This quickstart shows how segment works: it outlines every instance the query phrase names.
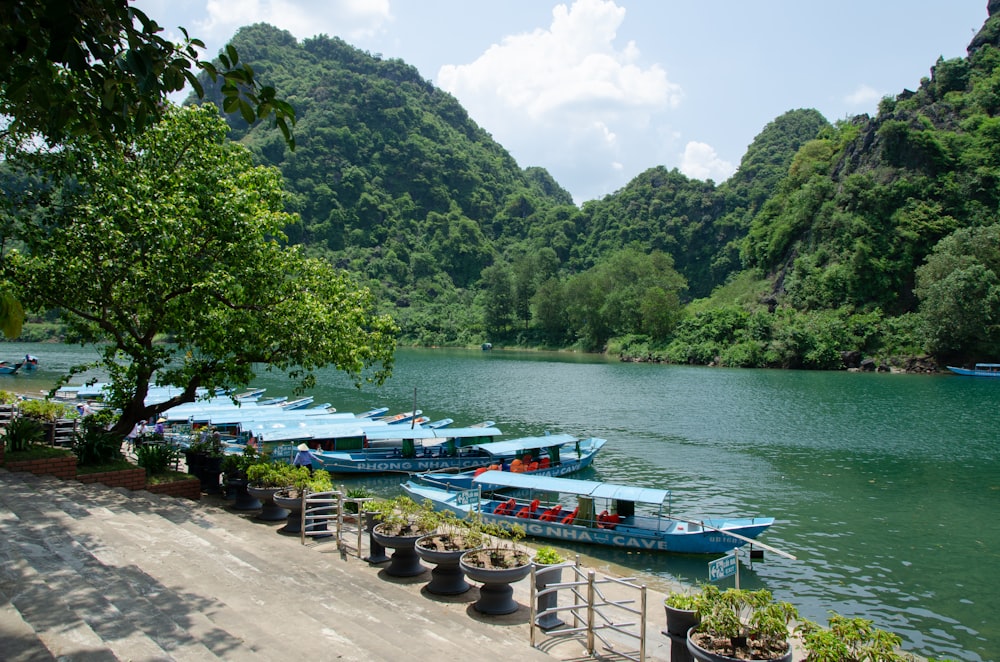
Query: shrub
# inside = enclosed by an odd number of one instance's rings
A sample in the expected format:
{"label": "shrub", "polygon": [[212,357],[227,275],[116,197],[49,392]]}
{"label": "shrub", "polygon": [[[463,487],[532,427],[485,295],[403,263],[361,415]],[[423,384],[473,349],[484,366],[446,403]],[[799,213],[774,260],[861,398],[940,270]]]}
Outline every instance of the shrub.
{"label": "shrub", "polygon": [[121,448],[123,440],[120,436],[108,432],[107,427],[110,422],[114,420],[114,414],[107,409],[90,416],[84,417],[81,424],[81,429],[77,434],[72,447],[73,452],[77,457],[78,465],[82,467],[112,463],[123,459]]}
{"label": "shrub", "polygon": [[6,428],[6,449],[10,452],[20,452],[27,451],[31,447],[44,441],[44,430],[42,424],[32,418],[22,416],[13,419]]}
{"label": "shrub", "polygon": [[171,466],[176,464],[179,454],[176,448],[168,444],[147,444],[136,446],[137,465],[145,469],[148,477],[165,474]]}

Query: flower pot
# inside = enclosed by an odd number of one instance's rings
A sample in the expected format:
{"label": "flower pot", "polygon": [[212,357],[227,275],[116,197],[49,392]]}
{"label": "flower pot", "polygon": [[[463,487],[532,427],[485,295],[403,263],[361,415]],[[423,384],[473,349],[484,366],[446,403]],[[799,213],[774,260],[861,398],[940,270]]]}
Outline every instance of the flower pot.
{"label": "flower pot", "polygon": [[542,593],[552,584],[559,584],[562,580],[562,564],[545,564],[535,563],[536,613],[540,614],[536,620],[536,624],[543,629],[551,629],[565,624],[555,613],[544,613],[556,608],[558,603],[558,592],[554,590],[547,593]]}
{"label": "flower pot", "polygon": [[381,533],[379,524],[373,529],[372,537],[384,547],[395,550],[390,559],[390,564],[385,570],[386,574],[396,577],[410,577],[422,574],[427,569],[420,563],[420,559],[414,548],[416,541],[425,534],[394,536]]}
{"label": "flower pot", "polygon": [[[693,658],[701,662],[732,662],[739,659],[748,659],[746,658],[737,658],[727,655],[707,650],[697,643],[693,637],[697,628],[697,625],[688,630],[687,635],[687,648]],[[787,650],[785,654],[767,658],[754,657],[750,659],[757,660],[765,660],[768,662],[792,662],[793,656],[792,648],[790,643],[786,642]]]}
{"label": "flower pot", "polygon": [[678,609],[665,604],[666,620],[666,628],[662,633],[672,636],[684,638],[689,630],[700,623],[696,610]]}
{"label": "flower pot", "polygon": [[262,505],[258,499],[250,495],[247,488],[248,482],[246,478],[229,478],[227,482],[233,490],[235,501],[231,507],[235,510],[244,511],[261,509]]}
{"label": "flower pot", "polygon": [[276,493],[272,497],[275,505],[287,511],[286,524],[282,527],[278,529],[278,533],[293,535],[299,535],[302,530],[301,526],[302,510],[302,501],[301,497],[289,497],[287,490],[283,490]]}
{"label": "flower pot", "polygon": [[201,460],[200,472],[198,475],[201,481],[201,491],[211,494],[217,494],[221,493],[220,483],[221,469],[223,458],[218,456],[204,456]]}
{"label": "flower pot", "polygon": [[287,518],[288,511],[278,506],[274,502],[273,497],[275,493],[285,488],[275,487],[264,487],[248,486],[247,491],[250,496],[259,500],[262,505],[261,512],[254,518],[263,521],[280,521]]}
{"label": "flower pot", "polygon": [[416,554],[424,561],[434,565],[431,571],[432,578],[425,588],[430,593],[437,595],[457,595],[467,592],[471,587],[465,580],[465,576],[459,564],[461,556],[471,549],[441,550],[425,546],[430,544],[431,539],[442,534],[430,534],[417,540],[414,547]]}
{"label": "flower pot", "polygon": [[495,615],[509,614],[517,610],[519,605],[513,598],[513,589],[511,583],[522,580],[531,572],[531,562],[510,568],[485,568],[477,565],[471,555],[484,553],[489,550],[473,550],[463,554],[460,560],[460,566],[469,579],[483,584],[480,588],[480,597],[474,605],[475,609],[481,613]]}

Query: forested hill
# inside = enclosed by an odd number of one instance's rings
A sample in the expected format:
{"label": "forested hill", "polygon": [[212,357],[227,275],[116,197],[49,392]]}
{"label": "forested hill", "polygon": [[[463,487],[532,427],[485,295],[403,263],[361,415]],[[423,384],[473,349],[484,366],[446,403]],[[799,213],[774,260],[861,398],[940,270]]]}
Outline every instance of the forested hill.
{"label": "forested hill", "polygon": [[[767,125],[749,146],[736,174],[721,184],[691,180],[677,171],[654,166],[616,193],[575,208],[569,195],[543,169],[523,169],[472,120],[453,97],[439,90],[404,63],[367,54],[325,35],[298,43],[291,35],[264,24],[242,28],[232,40],[244,60],[296,107],[298,149],[289,152],[278,131],[230,117],[234,137],[282,171],[301,224],[289,229],[290,239],[352,271],[376,291],[403,327],[405,340],[427,344],[471,344],[483,341],[603,348],[672,361],[794,367],[838,367],[843,351],[879,356],[930,350],[941,356],[976,357],[1000,351],[989,302],[1000,299],[1000,259],[969,246],[990,246],[1000,195],[1000,17],[990,17],[970,46],[968,58],[914,64],[915,72],[934,64],[918,89],[883,99],[877,115],[829,124],[816,110],[792,110]],[[943,320],[958,316],[964,323],[946,330]]]}

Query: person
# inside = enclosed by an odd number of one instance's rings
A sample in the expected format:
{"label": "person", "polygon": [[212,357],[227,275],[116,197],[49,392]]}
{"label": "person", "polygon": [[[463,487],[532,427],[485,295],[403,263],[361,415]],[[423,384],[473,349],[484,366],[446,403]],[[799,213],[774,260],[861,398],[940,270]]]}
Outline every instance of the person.
{"label": "person", "polygon": [[308,467],[312,472],[312,466],[313,458],[310,452],[308,445],[304,443],[300,443],[297,447],[297,452],[292,462],[292,466],[303,466]]}
{"label": "person", "polygon": [[161,436],[163,435],[165,430],[164,425],[166,419],[161,417],[161,418],[157,419],[154,428],[154,433]]}

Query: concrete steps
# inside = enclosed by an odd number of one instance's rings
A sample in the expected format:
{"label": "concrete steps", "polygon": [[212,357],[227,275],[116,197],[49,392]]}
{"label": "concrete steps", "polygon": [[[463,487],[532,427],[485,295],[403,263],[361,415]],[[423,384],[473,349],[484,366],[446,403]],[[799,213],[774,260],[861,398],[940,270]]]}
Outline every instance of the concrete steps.
{"label": "concrete steps", "polygon": [[[482,617],[472,609],[478,589],[454,598],[439,598],[420,591],[430,575],[405,580],[395,579],[355,557],[341,554],[333,542],[300,546],[298,538],[275,533],[281,524],[256,522],[251,515],[185,500],[0,470],[0,657],[8,662],[136,660],[287,660],[291,659],[386,660],[412,659],[551,660],[555,658],[528,645],[527,606],[505,617]],[[581,656],[578,648],[571,655],[555,654],[562,660]]]}

